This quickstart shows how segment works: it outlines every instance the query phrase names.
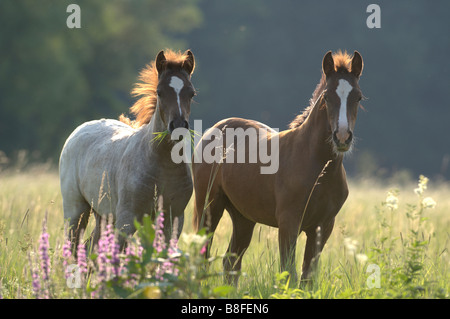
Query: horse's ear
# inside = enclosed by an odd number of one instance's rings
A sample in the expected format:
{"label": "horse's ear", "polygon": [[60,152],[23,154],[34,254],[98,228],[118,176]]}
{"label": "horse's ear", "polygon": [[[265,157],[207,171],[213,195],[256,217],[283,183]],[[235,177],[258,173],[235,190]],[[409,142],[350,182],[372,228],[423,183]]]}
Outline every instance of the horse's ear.
{"label": "horse's ear", "polygon": [[355,51],[352,59],[351,66],[351,73],[357,77],[358,78],[359,78],[362,72],[363,68],[363,60],[359,52],[357,51]]}
{"label": "horse's ear", "polygon": [[164,65],[166,61],[166,58],[164,54],[164,51],[160,51],[157,55],[155,64],[158,72],[158,74],[160,74],[162,73],[164,69]]}
{"label": "horse's ear", "polygon": [[193,72],[195,67],[195,61],[193,53],[189,50],[188,49],[185,53],[186,56],[187,54],[187,57],[183,63],[182,67],[190,76]]}
{"label": "horse's ear", "polygon": [[324,73],[327,77],[329,76],[335,71],[334,62],[331,51],[328,51],[325,55],[323,59],[322,68]]}

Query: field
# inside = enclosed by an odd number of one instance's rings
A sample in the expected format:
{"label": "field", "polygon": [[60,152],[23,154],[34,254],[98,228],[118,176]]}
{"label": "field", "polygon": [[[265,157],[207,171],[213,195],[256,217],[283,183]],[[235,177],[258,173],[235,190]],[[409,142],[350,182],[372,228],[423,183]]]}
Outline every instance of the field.
{"label": "field", "polygon": [[[423,179],[400,185],[372,180],[350,181],[350,196],[337,217],[334,231],[322,253],[318,268],[311,282],[299,285],[290,281],[286,273],[280,274],[277,238],[277,229],[259,225],[255,229],[252,242],[244,257],[239,284],[236,288],[225,286],[222,277],[222,258],[231,235],[231,224],[226,213],[218,227],[212,249],[213,258],[206,269],[202,258],[196,258],[195,254],[200,253],[205,236],[193,236],[191,223],[192,203],[188,205],[183,233],[178,244],[179,250],[174,258],[164,250],[158,254],[153,241],[155,233],[152,227],[144,224],[136,236],[145,249],[143,255],[124,267],[135,281],[114,278],[111,274],[102,282],[94,278],[95,270],[75,288],[66,280],[64,272],[68,262],[64,254],[64,229],[62,205],[57,172],[36,169],[25,172],[0,172],[0,297],[5,298],[121,298],[196,298],[217,297],[240,298],[449,298],[450,266],[449,246],[450,236],[450,189],[448,184]],[[298,238],[297,253],[297,270],[301,267],[305,238],[303,234]],[[158,277],[163,257],[172,261],[175,268]],[[101,253],[88,257],[87,263],[99,262]],[[48,233],[48,246],[44,249],[42,233]],[[47,255],[49,270],[42,266],[42,260]],[[154,232],[147,238],[144,231]],[[114,257],[107,255],[111,264]]]}

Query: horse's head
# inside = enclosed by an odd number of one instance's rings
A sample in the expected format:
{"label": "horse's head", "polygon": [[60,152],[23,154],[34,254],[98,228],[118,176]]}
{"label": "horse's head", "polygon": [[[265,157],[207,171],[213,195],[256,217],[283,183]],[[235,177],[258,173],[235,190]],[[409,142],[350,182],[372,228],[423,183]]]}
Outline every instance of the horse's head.
{"label": "horse's head", "polygon": [[359,105],[363,96],[358,83],[363,67],[363,61],[361,56],[356,50],[352,58],[345,53],[339,53],[333,56],[330,50],[324,57],[322,66],[326,79],[326,86],[323,95],[327,109],[329,123],[331,128],[332,142],[336,151],[340,153],[348,151],[352,145],[353,139],[353,134]]}
{"label": "horse's head", "polygon": [[158,73],[157,98],[157,105],[160,109],[160,115],[170,134],[177,128],[189,128],[190,103],[195,94],[195,90],[190,80],[192,74],[195,66],[194,57],[191,51],[187,50],[184,54],[185,57],[182,62],[174,62],[166,59],[163,51],[158,53],[155,64]]}

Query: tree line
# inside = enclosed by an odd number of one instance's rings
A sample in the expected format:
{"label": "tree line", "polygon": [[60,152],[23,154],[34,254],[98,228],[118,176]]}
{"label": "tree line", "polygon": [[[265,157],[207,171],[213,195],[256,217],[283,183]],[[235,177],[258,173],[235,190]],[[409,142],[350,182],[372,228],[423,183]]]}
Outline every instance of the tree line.
{"label": "tree line", "polygon": [[192,80],[198,91],[192,111],[192,119],[203,119],[205,128],[226,117],[237,116],[255,119],[281,130],[306,107],[320,77],[322,57],[329,50],[358,50],[364,59],[365,65],[360,84],[366,99],[358,116],[355,133],[358,140],[354,154],[347,159],[348,171],[355,173],[370,173],[388,176],[405,168],[413,174],[439,175],[450,179],[450,148],[447,143],[449,110],[446,94],[450,85],[448,56],[450,52],[449,23],[450,2],[444,1],[377,1],[381,11],[381,28],[368,28],[366,24],[369,1],[270,1],[266,0],[194,1],[76,1],[81,10],[81,29],[66,27],[67,16],[66,7],[74,1],[20,0],[0,2],[0,149],[13,158],[19,149],[27,149],[42,161],[51,158],[55,163],[65,139],[76,126],[88,120],[105,117],[116,118],[130,107],[134,101],[130,93],[140,70],[153,59],[158,51],[167,47],[180,50],[192,49],[198,66]]}

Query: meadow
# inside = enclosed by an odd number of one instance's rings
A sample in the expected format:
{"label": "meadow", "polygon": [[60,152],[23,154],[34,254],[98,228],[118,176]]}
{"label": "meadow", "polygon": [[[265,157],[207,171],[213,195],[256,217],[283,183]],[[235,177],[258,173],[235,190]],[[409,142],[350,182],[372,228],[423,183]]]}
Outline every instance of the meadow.
{"label": "meadow", "polygon": [[[82,280],[75,284],[67,270],[68,265],[77,263],[67,251],[58,173],[52,170],[35,168],[25,171],[0,171],[0,297],[6,298],[256,298],[449,298],[450,187],[445,183],[422,178],[402,184],[372,179],[350,180],[350,195],[337,217],[334,230],[322,253],[318,267],[310,282],[301,284],[291,282],[287,273],[279,273],[277,229],[260,225],[256,226],[251,244],[243,259],[242,273],[237,287],[225,286],[222,275],[222,260],[231,236],[231,223],[226,213],[217,228],[211,252],[214,257],[207,261],[200,256],[206,240],[205,234],[194,234],[192,228],[192,199],[188,206],[183,232],[178,242],[168,247],[157,247],[158,231],[147,218],[134,236],[132,244],[139,248],[141,252],[122,256],[114,253],[114,244],[109,253],[97,251],[87,255],[85,262],[93,268],[82,275]],[[297,270],[301,267],[305,238],[303,233],[298,239],[297,252]],[[102,257],[111,266],[108,271],[98,268]],[[109,231],[108,236],[114,243],[114,236]],[[93,227],[92,217],[87,232]]]}

